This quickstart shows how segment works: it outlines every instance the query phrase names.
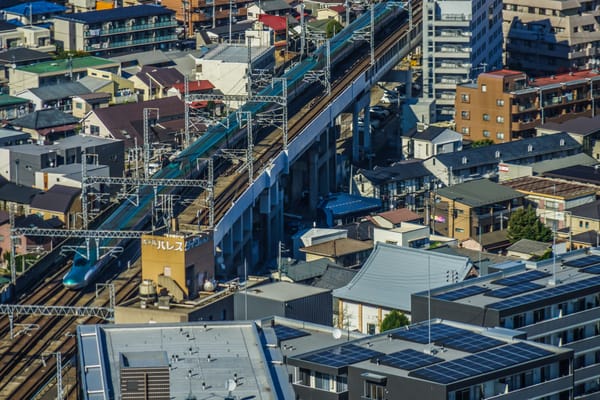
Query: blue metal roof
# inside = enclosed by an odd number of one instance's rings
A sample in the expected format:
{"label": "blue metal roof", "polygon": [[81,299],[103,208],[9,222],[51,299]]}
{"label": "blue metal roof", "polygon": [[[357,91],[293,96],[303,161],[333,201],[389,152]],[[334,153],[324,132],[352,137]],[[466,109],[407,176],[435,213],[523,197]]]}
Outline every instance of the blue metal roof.
{"label": "blue metal roof", "polygon": [[322,210],[326,217],[328,225],[332,226],[334,220],[342,217],[356,215],[356,216],[367,215],[371,212],[378,211],[382,208],[382,199],[365,197],[343,193],[337,193],[327,197],[318,205],[318,209]]}
{"label": "blue metal roof", "polygon": [[10,7],[5,9],[5,12],[24,16],[45,14],[52,13],[60,13],[66,11],[68,8],[57,4],[45,1],[35,1],[37,2],[25,3],[21,4]]}
{"label": "blue metal roof", "polygon": [[174,14],[174,11],[157,5],[138,5],[140,6],[123,7],[112,9],[68,14],[59,16],[56,18],[90,24],[133,18],[162,15],[169,15]]}

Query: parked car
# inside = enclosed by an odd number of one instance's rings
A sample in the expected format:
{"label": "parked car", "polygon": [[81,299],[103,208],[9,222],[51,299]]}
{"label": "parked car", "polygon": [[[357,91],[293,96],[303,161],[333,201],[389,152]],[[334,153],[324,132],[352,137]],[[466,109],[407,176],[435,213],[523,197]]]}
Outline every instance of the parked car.
{"label": "parked car", "polygon": [[[380,127],[381,123],[382,122],[378,119],[371,119],[370,122],[371,127],[376,129]],[[358,126],[360,127],[364,126],[364,118],[360,117],[358,121]]]}
{"label": "parked car", "polygon": [[388,117],[391,113],[388,109],[382,106],[374,106],[370,108],[370,114],[371,118],[384,119]]}

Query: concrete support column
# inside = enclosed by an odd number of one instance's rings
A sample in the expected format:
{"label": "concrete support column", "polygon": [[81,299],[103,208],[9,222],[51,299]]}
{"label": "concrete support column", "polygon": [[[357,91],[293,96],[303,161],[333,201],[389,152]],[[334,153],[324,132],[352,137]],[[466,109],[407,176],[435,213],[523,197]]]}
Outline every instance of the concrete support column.
{"label": "concrete support column", "polygon": [[319,195],[319,159],[318,150],[313,147],[308,151],[307,157],[308,159],[309,189],[309,209],[314,210],[316,209]]}
{"label": "concrete support column", "polygon": [[352,161],[356,161],[360,160],[360,139],[358,123],[359,114],[360,108],[358,104],[359,103],[355,103],[353,108],[352,119]]}

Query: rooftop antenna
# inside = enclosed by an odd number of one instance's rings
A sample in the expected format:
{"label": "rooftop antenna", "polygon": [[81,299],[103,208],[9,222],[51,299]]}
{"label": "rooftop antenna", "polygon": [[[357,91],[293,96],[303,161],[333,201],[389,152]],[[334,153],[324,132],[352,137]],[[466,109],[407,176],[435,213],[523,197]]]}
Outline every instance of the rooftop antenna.
{"label": "rooftop antenna", "polygon": [[[552,246],[553,262],[553,274],[552,279],[548,282],[552,286],[556,286],[557,282],[556,275],[556,231],[557,225],[556,227],[557,222],[556,217],[556,206],[554,211],[553,228],[553,242]],[[555,201],[556,199],[556,184],[554,184],[553,187],[553,195]]]}
{"label": "rooftop antenna", "polygon": [[228,43],[231,44],[232,42],[232,20],[233,4],[233,0],[230,0],[229,3],[229,39]]}
{"label": "rooftop antenna", "polygon": [[430,256],[428,256],[428,345],[427,352],[431,354],[431,284],[430,263]]}

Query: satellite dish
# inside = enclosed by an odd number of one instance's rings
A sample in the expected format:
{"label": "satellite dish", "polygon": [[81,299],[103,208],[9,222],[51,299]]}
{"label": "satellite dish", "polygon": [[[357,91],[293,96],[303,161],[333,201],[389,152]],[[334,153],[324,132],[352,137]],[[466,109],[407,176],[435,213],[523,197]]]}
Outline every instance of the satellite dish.
{"label": "satellite dish", "polygon": [[237,384],[234,379],[228,379],[225,386],[227,391],[231,392],[235,390],[237,386]]}
{"label": "satellite dish", "polygon": [[337,328],[333,330],[332,335],[335,340],[340,339],[342,336],[342,331],[338,328]]}

